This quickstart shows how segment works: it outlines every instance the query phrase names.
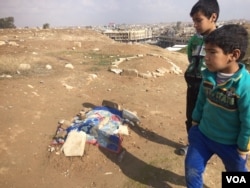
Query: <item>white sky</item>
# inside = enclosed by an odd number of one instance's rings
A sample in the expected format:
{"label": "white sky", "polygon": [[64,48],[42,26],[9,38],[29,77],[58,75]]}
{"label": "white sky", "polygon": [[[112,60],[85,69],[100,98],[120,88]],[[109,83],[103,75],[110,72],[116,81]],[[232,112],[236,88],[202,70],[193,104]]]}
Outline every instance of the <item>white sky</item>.
{"label": "white sky", "polygon": [[[51,27],[62,26],[85,26],[90,25],[94,26],[99,25],[108,25],[109,23],[124,24],[135,24],[152,23],[186,21],[191,21],[189,14],[192,7],[198,0],[0,0],[0,18],[9,17],[14,17],[15,22],[13,23],[18,27],[41,27],[44,23],[49,23]],[[250,4],[250,0],[218,0],[220,7],[220,12],[219,21],[225,21],[233,19],[245,19],[250,20],[250,15],[249,11]]]}

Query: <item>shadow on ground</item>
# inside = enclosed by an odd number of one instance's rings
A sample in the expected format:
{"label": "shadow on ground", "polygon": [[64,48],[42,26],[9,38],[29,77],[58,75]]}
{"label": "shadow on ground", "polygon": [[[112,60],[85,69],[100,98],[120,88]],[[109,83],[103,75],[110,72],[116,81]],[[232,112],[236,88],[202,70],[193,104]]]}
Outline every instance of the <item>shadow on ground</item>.
{"label": "shadow on ground", "polygon": [[[168,188],[172,187],[169,183],[176,185],[180,185],[185,186],[185,181],[184,176],[181,176],[170,171],[166,169],[159,168],[145,162],[136,157],[132,154],[128,152],[123,148],[120,154],[118,154],[112,153],[100,147],[100,151],[104,154],[113,162],[120,167],[121,171],[128,177],[133,180],[132,185],[128,185],[126,186],[131,186],[136,184],[137,183],[143,184],[149,187],[160,188]],[[121,154],[122,153],[124,154],[121,161]]]}

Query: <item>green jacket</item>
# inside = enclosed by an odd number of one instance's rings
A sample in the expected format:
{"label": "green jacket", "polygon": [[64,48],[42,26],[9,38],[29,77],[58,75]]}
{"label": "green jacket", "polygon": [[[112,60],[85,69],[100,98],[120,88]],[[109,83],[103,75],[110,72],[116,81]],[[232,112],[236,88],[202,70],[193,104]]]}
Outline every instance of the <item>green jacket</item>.
{"label": "green jacket", "polygon": [[247,153],[250,149],[250,75],[246,68],[244,64],[240,64],[240,69],[229,80],[221,84],[216,85],[216,73],[209,72],[207,69],[203,71],[203,78],[195,108],[193,112],[192,117],[193,121],[198,122],[200,131],[209,138],[219,143],[231,145],[237,145],[240,153]]}
{"label": "green jacket", "polygon": [[189,63],[188,67],[185,73],[185,76],[190,77],[202,78],[201,77],[201,71],[205,69],[205,64],[204,59],[205,53],[203,43],[203,36],[202,36],[198,34],[194,34],[190,39],[188,43],[187,50],[188,59]]}

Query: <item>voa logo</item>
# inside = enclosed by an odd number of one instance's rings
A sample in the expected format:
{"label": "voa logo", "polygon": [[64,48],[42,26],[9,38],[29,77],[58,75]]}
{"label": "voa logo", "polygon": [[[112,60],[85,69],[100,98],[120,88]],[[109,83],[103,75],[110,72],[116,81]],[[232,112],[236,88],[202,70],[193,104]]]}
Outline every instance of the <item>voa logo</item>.
{"label": "voa logo", "polygon": [[233,183],[238,184],[243,183],[247,183],[245,177],[243,176],[226,176],[227,183]]}

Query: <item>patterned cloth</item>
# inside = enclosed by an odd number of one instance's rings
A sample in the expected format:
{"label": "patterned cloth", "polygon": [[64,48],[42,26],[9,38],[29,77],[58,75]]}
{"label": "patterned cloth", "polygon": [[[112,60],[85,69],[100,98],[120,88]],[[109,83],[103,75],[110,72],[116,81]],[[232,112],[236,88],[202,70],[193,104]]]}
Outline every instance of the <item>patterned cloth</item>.
{"label": "patterned cloth", "polygon": [[96,107],[92,110],[86,113],[86,117],[84,120],[80,120],[79,117],[75,117],[75,119],[71,126],[66,129],[68,133],[73,130],[82,131],[84,131],[87,135],[87,142],[94,144],[98,144],[100,146],[108,149],[112,151],[117,152],[120,150],[121,144],[121,139],[119,134],[118,133],[119,126],[122,124],[122,117],[121,119],[122,112],[118,110],[107,107],[100,106],[102,107]]}

